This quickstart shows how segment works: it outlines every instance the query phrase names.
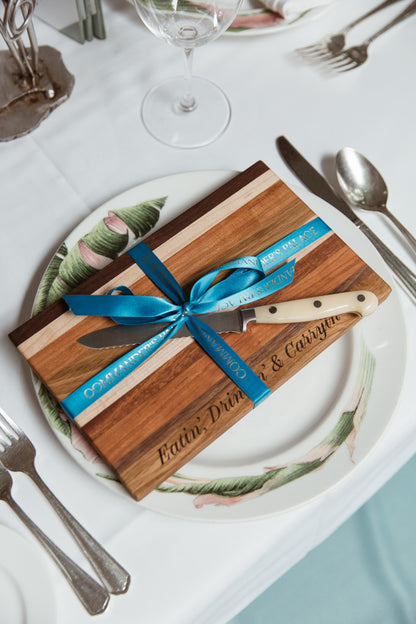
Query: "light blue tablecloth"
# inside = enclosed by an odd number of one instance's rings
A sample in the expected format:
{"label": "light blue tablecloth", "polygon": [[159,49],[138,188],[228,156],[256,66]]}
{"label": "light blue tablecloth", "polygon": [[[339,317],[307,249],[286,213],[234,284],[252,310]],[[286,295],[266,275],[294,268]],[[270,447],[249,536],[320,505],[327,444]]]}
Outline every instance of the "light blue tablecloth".
{"label": "light blue tablecloth", "polygon": [[228,624],[414,624],[416,620],[416,539],[415,525],[416,505],[415,489],[416,456],[414,456],[377,494],[321,545],[315,549]]}

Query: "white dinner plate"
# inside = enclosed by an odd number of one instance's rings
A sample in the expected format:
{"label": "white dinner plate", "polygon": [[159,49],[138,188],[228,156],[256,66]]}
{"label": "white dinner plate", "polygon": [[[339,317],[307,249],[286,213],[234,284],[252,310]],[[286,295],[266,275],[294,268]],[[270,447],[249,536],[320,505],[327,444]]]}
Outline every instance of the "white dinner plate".
{"label": "white dinner plate", "polygon": [[52,624],[56,623],[55,600],[49,576],[39,552],[33,545],[19,534],[0,524],[0,622],[6,624]]}
{"label": "white dinner plate", "polygon": [[[393,414],[404,376],[406,352],[406,341],[404,320],[395,287],[392,283],[392,293],[373,315],[364,319],[307,365],[265,401],[186,465],[171,479],[140,502],[145,507],[166,514],[201,520],[236,521],[274,514],[305,502],[335,485],[361,463],[383,434]],[[133,206],[141,202],[159,197],[167,197],[154,230],[162,226],[232,177],[234,172],[204,171],[174,175],[142,184],[119,195],[95,210],[70,234],[48,266],[40,286],[51,283],[50,271],[57,271],[58,258],[70,253],[81,237],[87,234],[114,210]],[[130,496],[74,426],[62,413],[39,382],[35,380],[36,390],[44,413],[65,448],[86,470],[102,483],[125,496]],[[390,274],[378,254],[362,233],[340,213],[308,191],[294,188],[295,192],[384,279],[391,283]],[[128,247],[137,241],[130,239]]]}
{"label": "white dinner plate", "polygon": [[237,16],[231,25],[224,34],[234,36],[252,36],[273,34],[308,23],[323,15],[327,10],[329,5],[323,5],[311,8],[295,18],[287,19],[268,9],[258,0],[243,0],[241,7]]}

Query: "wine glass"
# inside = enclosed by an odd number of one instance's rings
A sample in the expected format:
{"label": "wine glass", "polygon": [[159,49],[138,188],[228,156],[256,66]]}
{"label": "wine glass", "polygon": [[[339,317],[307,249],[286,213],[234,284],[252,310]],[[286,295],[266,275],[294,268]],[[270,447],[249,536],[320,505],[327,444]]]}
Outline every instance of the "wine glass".
{"label": "wine glass", "polygon": [[143,99],[141,113],[143,122],[148,131],[157,139],[166,144],[177,147],[186,148],[200,147],[209,144],[221,135],[229,124],[231,112],[227,97],[217,85],[203,78],[192,76],[192,64],[194,48],[205,44],[219,37],[228,27],[236,16],[242,0],[204,0],[195,2],[190,0],[134,0],[137,12],[149,30],[158,37],[165,39],[169,44],[184,48],[185,58],[185,72],[183,77],[172,78],[152,88]]}

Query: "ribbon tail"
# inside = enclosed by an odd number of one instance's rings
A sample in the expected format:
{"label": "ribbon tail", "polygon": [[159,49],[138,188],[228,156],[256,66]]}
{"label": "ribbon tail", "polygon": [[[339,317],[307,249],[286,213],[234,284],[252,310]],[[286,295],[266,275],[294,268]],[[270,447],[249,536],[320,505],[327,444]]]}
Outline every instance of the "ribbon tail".
{"label": "ribbon tail", "polygon": [[267,386],[222,338],[211,328],[207,324],[196,317],[192,316],[187,319],[186,323],[188,328],[191,332],[195,339],[208,354],[256,406],[270,394],[270,390]]}
{"label": "ribbon tail", "polygon": [[143,240],[127,252],[138,265],[151,279],[163,293],[167,295],[175,304],[180,305],[184,303],[186,299],[183,291],[181,287],[174,277],[166,267],[146,244]]}

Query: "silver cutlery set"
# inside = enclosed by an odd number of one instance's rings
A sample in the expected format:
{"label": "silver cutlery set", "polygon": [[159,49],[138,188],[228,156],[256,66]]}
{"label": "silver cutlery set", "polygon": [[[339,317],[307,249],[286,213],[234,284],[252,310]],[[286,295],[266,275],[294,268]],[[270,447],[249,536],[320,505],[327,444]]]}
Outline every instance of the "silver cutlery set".
{"label": "silver cutlery set", "polygon": [[[130,581],[130,577],[126,570],[88,533],[53,494],[37,472],[34,461],[36,453],[34,446],[18,425],[0,408],[0,499],[6,502],[47,551],[63,574],[85,608],[92,615],[103,613],[109,602],[110,594],[120,594],[127,591]],[[100,583],[90,576],[54,544],[28,516],[16,502],[11,494],[13,480],[9,471],[25,473],[33,481],[51,505],[75,540],[100,579]]]}
{"label": "silver cutlery set", "polygon": [[390,217],[409,242],[413,244],[414,238],[410,232],[386,209],[387,191],[384,181],[372,165],[360,154],[349,148],[345,148],[338,153],[336,158],[337,168],[337,176],[340,181],[341,191],[345,194],[345,198],[338,196],[326,180],[294,147],[283,135],[276,140],[278,151],[285,162],[303,184],[313,193],[334,207],[343,214],[370,240],[412,300],[416,303],[416,276],[354,212],[349,204],[373,210],[378,209]]}
{"label": "silver cutlery set", "polygon": [[346,72],[361,66],[368,58],[368,47],[379,37],[395,26],[402,22],[416,13],[416,0],[413,1],[393,19],[388,22],[382,27],[375,32],[359,45],[356,45],[346,48],[346,43],[347,35],[354,27],[381,10],[403,0],[385,0],[381,4],[353,21],[347,25],[337,33],[328,35],[316,43],[300,48],[296,50],[302,57],[312,62],[317,63],[331,71],[340,72]]}

